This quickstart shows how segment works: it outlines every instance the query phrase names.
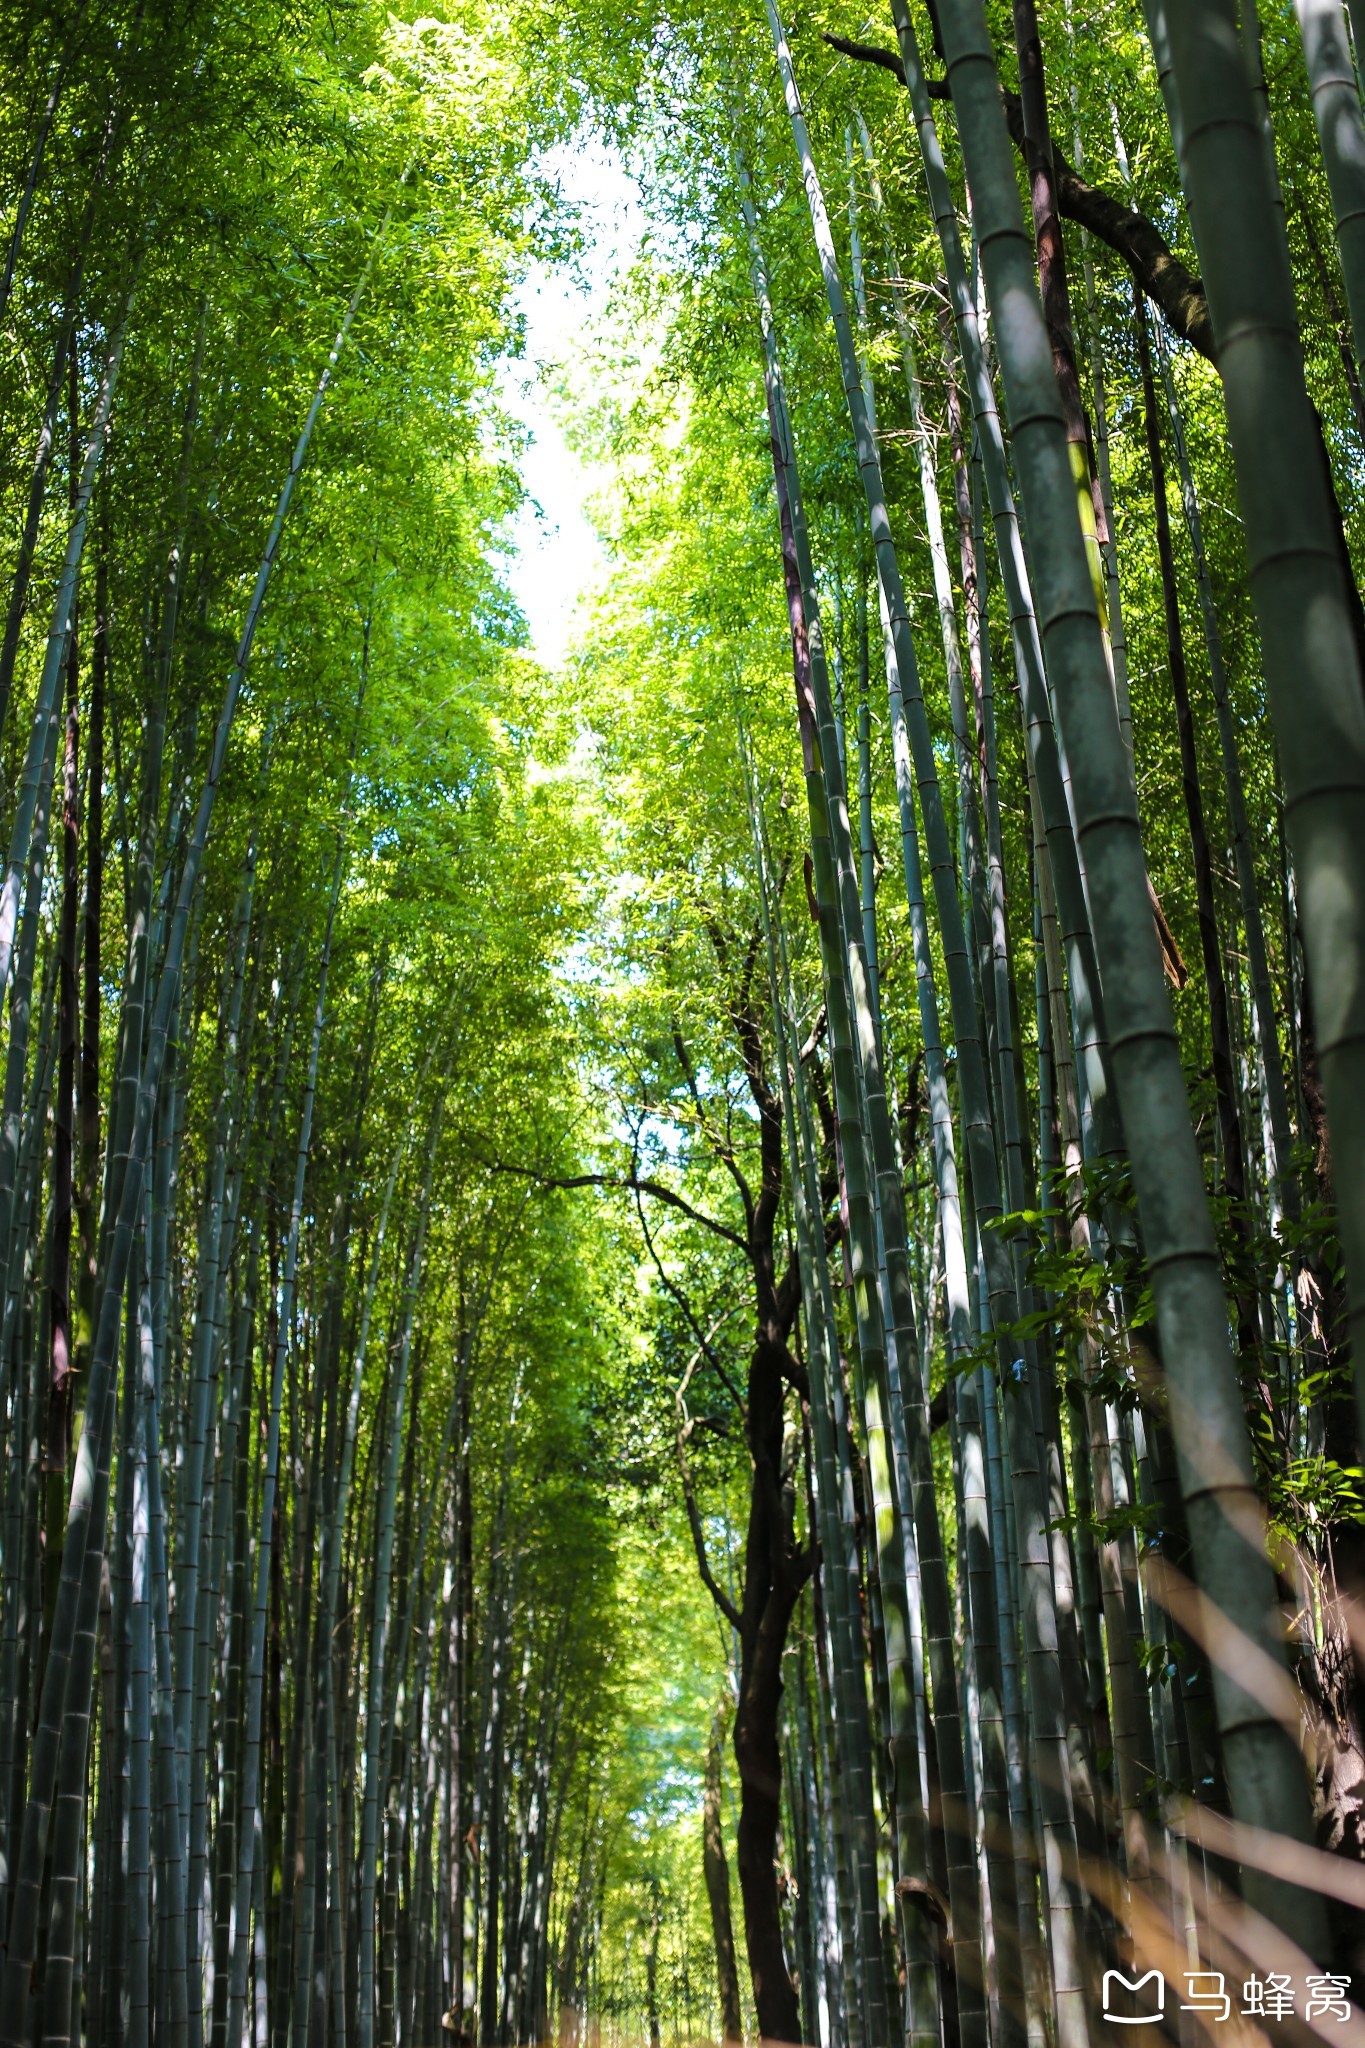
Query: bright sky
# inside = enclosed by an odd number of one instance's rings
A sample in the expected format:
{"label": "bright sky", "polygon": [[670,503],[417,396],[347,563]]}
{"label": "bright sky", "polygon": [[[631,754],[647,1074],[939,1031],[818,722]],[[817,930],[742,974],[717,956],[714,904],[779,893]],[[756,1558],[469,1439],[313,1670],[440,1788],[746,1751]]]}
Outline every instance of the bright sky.
{"label": "bright sky", "polygon": [[535,264],[516,298],[527,324],[525,358],[505,365],[499,387],[503,403],[532,433],[521,467],[530,500],[512,526],[516,555],[508,564],[508,580],[528,622],[533,648],[542,661],[553,667],[562,659],[569,639],[575,604],[602,568],[603,552],[583,508],[595,479],[566,445],[549,385],[558,367],[572,357],[576,339],[604,309],[614,275],[635,257],[645,228],[638,193],[618,157],[592,138],[552,151],[543,164],[567,198],[582,209],[586,250],[575,267]]}

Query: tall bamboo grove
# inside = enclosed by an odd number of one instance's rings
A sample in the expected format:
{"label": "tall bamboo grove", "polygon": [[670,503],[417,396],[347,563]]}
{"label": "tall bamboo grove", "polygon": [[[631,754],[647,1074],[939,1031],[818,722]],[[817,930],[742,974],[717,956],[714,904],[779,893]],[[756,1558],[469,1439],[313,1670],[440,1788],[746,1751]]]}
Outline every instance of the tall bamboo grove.
{"label": "tall bamboo grove", "polygon": [[[0,693],[0,2048],[633,2048],[750,2039],[836,2048],[1096,2048],[1127,2024],[1176,2041],[1365,2040],[1365,469],[1362,71],[1356,0],[892,0],[886,16],[707,0],[402,11],[10,3],[0,39],[0,533],[6,579]],[[547,639],[549,572],[591,523],[596,567]]]}

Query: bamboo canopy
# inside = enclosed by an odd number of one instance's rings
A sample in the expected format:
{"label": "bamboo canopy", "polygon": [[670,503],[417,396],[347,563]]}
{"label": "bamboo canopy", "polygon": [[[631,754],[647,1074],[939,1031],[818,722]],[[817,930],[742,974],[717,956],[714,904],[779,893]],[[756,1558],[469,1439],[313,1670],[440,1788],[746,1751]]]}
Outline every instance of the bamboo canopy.
{"label": "bamboo canopy", "polygon": [[346,6],[1,0],[0,206],[0,2048],[693,2048],[1099,2048],[1119,2025],[1179,2043],[1365,2042],[1365,78],[1355,0],[892,0],[884,15],[773,0]]}

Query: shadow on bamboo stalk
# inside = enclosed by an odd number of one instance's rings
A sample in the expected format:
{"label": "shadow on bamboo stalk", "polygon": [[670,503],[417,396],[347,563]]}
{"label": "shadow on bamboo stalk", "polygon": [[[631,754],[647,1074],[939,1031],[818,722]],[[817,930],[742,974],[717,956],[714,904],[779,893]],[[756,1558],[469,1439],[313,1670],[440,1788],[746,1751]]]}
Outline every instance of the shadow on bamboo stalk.
{"label": "shadow on bamboo stalk", "polygon": [[[1365,2021],[1349,1971],[1324,1967],[1239,1896],[1224,1872],[1255,1871],[1358,1913],[1365,1912],[1365,1866],[1343,1856],[1247,1823],[1179,1795],[1162,1803],[1161,1826],[1152,1830],[1149,1879],[1132,1883],[1113,1865],[1078,1856],[1068,1874],[1095,1903],[1116,1934],[1113,1960],[1090,1958],[1093,1978],[1103,1961],[1099,2018],[1119,2024],[1144,2023],[1138,2011],[1111,2012],[1109,1999],[1134,1995],[1154,1970],[1161,1980],[1145,2019],[1173,2037],[1189,2040],[1189,2028],[1221,2041],[1333,2041],[1365,2048]],[[1148,1597],[1199,1645],[1220,1677],[1250,1697],[1305,1751],[1313,1739],[1311,1704],[1264,1646],[1252,1639],[1168,1560],[1154,1554],[1143,1563]],[[1365,1647],[1365,1617],[1348,1607],[1343,1618],[1358,1648]],[[1030,1838],[1022,1852],[1035,1869],[1043,1868],[1039,1845]]]}
{"label": "shadow on bamboo stalk", "polygon": [[[1232,2044],[1336,2042],[1343,2048],[1365,2048],[1365,2013],[1353,1998],[1356,1987],[1347,1973],[1326,1971],[1211,1871],[1207,1858],[1269,1872],[1301,1888],[1355,1907],[1365,1906],[1365,1868],[1331,1853],[1244,1824],[1183,1797],[1172,1802],[1163,1818],[1177,1845],[1174,1851],[1152,1842],[1149,1881],[1131,1885],[1115,1865],[1077,1855],[1066,1873],[1119,1934],[1111,1952],[1088,1959],[1096,1976],[1101,2023],[1153,2025],[1174,2039],[1181,2036],[1179,2014],[1189,2014],[1191,2027],[1227,2048]],[[943,1902],[915,1883],[915,1900],[941,1932],[940,1960],[949,1971],[960,1968]],[[1032,1836],[1023,1846],[1001,1841],[1041,1873],[1044,1859]],[[1132,2000],[1140,1992],[1149,2003],[1135,2010]],[[1155,1971],[1163,1982],[1153,1991],[1148,1973]],[[993,1832],[987,1823],[983,1848]]]}

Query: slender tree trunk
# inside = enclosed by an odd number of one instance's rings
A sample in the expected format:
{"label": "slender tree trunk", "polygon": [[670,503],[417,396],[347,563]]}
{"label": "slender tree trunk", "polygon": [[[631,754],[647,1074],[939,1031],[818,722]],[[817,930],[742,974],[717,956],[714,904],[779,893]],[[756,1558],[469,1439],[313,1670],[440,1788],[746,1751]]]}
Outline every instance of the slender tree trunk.
{"label": "slender tree trunk", "polygon": [[703,1867],[715,1948],[723,2041],[742,2042],[743,2024],[731,1918],[729,1871],[725,1852],[722,1807],[722,1707],[715,1716],[707,1750],[704,1789],[703,1834]]}
{"label": "slender tree trunk", "polygon": [[70,1449],[72,1405],[72,1359],[71,1270],[76,1062],[79,1024],[77,966],[79,892],[79,728],[76,691],[77,670],[74,638],[68,665],[68,692],[63,770],[62,843],[63,888],[58,937],[59,1041],[53,1144],[53,1242],[50,1293],[51,1345],[44,1466],[48,1477],[45,1523],[45,1550],[50,1588],[46,1603],[49,1627],[56,1594]]}
{"label": "slender tree trunk", "polygon": [[1144,420],[1152,482],[1157,547],[1162,587],[1170,681],[1175,706],[1185,808],[1191,849],[1200,940],[1208,1005],[1211,1057],[1220,1136],[1223,1189],[1234,1206],[1234,1224],[1240,1244],[1242,1270],[1235,1285],[1239,1347],[1244,1354],[1254,1349],[1257,1335],[1251,1278],[1249,1232],[1245,1211],[1247,1196],[1246,1166],[1238,1108],[1227,989],[1216,912],[1213,869],[1200,785],[1198,754],[1190,695],[1166,490],[1166,476],[1145,299],[1135,287],[1134,302],[1144,403]]}
{"label": "slender tree trunk", "polygon": [[409,1264],[388,1423],[385,1470],[379,1501],[373,1595],[374,1605],[366,1707],[365,1785],[360,1864],[361,1883],[359,2048],[372,2048],[375,2020],[374,1993],[376,1925],[375,1897],[378,1874],[381,1785],[381,1751],[384,1746],[385,1664],[388,1641],[390,1588],[400,1462],[405,1440],[405,1405],[417,1291],[420,1280],[440,1118],[439,1106],[432,1118],[427,1164],[416,1232]]}
{"label": "slender tree trunk", "polygon": [[256,1581],[247,1687],[241,1807],[243,1817],[236,1878],[235,1933],[232,1951],[227,2036],[232,2048],[239,2042],[246,2002],[250,1959],[248,1941],[253,1895],[253,1869],[261,1811],[261,1749],[272,1572],[277,1553],[275,1521],[284,1375],[290,1348],[301,1226],[325,1009],[334,922],[343,873],[344,843],[338,842],[319,968],[319,983],[296,1157],[288,1242],[277,1316],[267,1419],[267,1434],[256,1551]]}
{"label": "slender tree trunk", "polygon": [[88,1368],[95,1310],[97,1270],[96,1246],[100,1140],[100,1081],[103,837],[104,725],[109,639],[108,554],[102,539],[95,562],[95,617],[90,666],[90,699],[86,749],[86,863],[82,950],[82,1011],[78,1099],[77,1166],[74,1197],[78,1228],[79,1263],[75,1291],[75,1318],[72,1342],[72,1369],[81,1377]]}

